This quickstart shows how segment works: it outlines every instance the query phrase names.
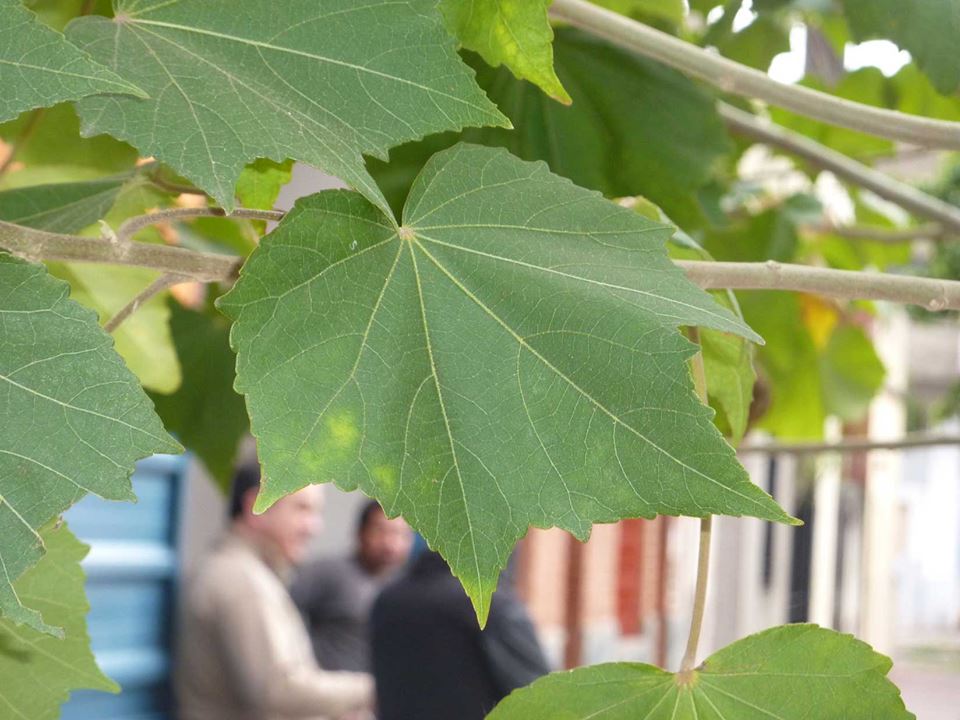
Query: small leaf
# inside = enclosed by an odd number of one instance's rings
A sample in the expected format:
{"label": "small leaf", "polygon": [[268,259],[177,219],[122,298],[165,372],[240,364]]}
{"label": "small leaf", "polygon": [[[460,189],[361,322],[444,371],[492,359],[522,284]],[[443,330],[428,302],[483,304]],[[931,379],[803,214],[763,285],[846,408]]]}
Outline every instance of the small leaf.
{"label": "small leaf", "polygon": [[261,159],[245,167],[241,174],[236,188],[238,200],[243,207],[258,209],[272,209],[281,189],[292,179],[293,161],[277,162]]}
{"label": "small leaf", "polygon": [[71,691],[82,688],[118,693],[119,687],[100,672],[90,647],[85,618],[89,608],[84,588],[84,574],[79,563],[90,549],[77,540],[65,525],[44,527],[39,534],[48,551],[36,566],[26,571],[14,584],[17,594],[32,607],[41,613],[45,622],[63,628],[63,638],[50,637],[27,627],[19,627],[9,620],[0,618],[0,706],[5,709],[0,715],[5,718],[28,718],[32,720],[56,720],[60,715],[60,707],[68,698]]}
{"label": "small leaf", "polygon": [[0,125],[0,136],[6,143],[16,143],[16,162],[0,180],[3,187],[19,187],[98,179],[132,171],[138,157],[137,152],[130,146],[106,135],[83,139],[80,135],[80,124],[73,105],[66,103],[35,113],[26,114],[16,120]]}
{"label": "small leaf", "polygon": [[812,625],[793,625],[774,628],[733,643],[706,660],[700,668],[685,675],[674,675],[651,665],[624,663],[600,665],[549,675],[511,694],[487,716],[487,720],[658,720],[811,720],[915,720],[915,716],[905,708],[897,687],[886,677],[892,662],[856,638]]}
{"label": "small leaf", "polygon": [[63,35],[40,23],[34,14],[27,10],[20,0],[0,0],[0,17],[4,18],[0,30],[0,87],[4,88],[0,96],[0,123],[15,118],[22,112],[40,107],[48,107],[67,100],[75,100],[89,95],[105,93],[122,94],[145,97],[143,91],[122,79],[66,41]]}
{"label": "small leaf", "polygon": [[819,365],[824,399],[827,412],[849,422],[860,421],[869,409],[869,404],[882,387],[886,371],[871,341],[860,327],[852,325],[840,325],[834,330],[820,358]]}
{"label": "small leaf", "polygon": [[[159,392],[174,392],[181,383],[181,370],[169,328],[170,312],[166,302],[169,293],[159,293],[144,303],[112,333],[116,351],[145,388]],[[71,285],[71,299],[97,312],[101,324],[105,323],[123,308],[146,287],[159,277],[159,273],[145,268],[116,266],[87,263],[50,264],[50,273]]]}
{"label": "small leaf", "polygon": [[529,80],[555,99],[567,104],[572,102],[553,69],[553,32],[547,12],[552,0],[443,0],[441,7],[451,32],[458,37],[466,48],[479,53],[493,68],[504,64],[520,79]]}
{"label": "small leaf", "polygon": [[250,427],[243,398],[233,390],[236,358],[229,346],[229,324],[222,316],[185,309],[176,302],[170,302],[172,314],[171,328],[183,372],[183,383],[173,395],[152,394],[158,413],[166,426],[189,450],[194,451],[224,491],[228,491],[239,446]]}
{"label": "small leaf", "polygon": [[136,460],[158,452],[179,452],[179,447],[164,431],[141,387],[114,351],[111,338],[97,325],[94,313],[67,299],[68,285],[47,275],[44,269],[0,253],[0,405],[0,565],[6,570],[0,577],[0,612],[11,620],[45,632],[55,632],[36,612],[23,607],[12,583],[41,558],[44,546],[37,531],[89,492],[113,500],[134,500],[129,480]]}
{"label": "small leaf", "polygon": [[127,177],[117,177],[111,179],[32,186],[0,192],[0,220],[51,232],[62,233],[75,233],[95,223],[106,215],[116,200]]}
{"label": "small leaf", "polygon": [[227,210],[235,206],[235,187],[244,166],[257,158],[301,160],[337,176],[386,210],[381,193],[363,167],[362,152],[384,158],[391,146],[431,133],[482,124],[507,124],[503,117],[477,87],[456,52],[432,0],[284,0],[281,12],[275,0],[244,0],[242,13],[234,0],[180,0],[147,4],[134,0],[116,0],[116,18],[83,17],[68,26],[68,37],[122,76],[146,88],[152,98],[146,101],[120,97],[90,98],[78,104],[87,135],[105,132],[132,143],[145,155],[154,156],[209,193]]}
{"label": "small leaf", "polygon": [[843,0],[842,4],[853,35],[859,41],[877,38],[889,39],[911,54],[919,66],[942,94],[949,95],[960,89],[960,55],[957,51],[956,41],[960,34],[960,0]]}
{"label": "small leaf", "polygon": [[432,158],[414,185],[399,229],[355,193],[328,192],[303,199],[249,259],[236,286],[218,304],[235,322],[230,340],[238,353],[237,390],[245,394],[265,473],[258,510],[310,483],[331,481],[380,499],[389,514],[402,514],[444,555],[472,598],[481,621],[514,544],[531,527],[558,526],[586,539],[593,523],[660,514],[742,514],[780,521],[792,520],[750,480],[696,398],[686,362],[695,349],[676,329],[681,325],[702,325],[756,338],[746,326],[691,283],[667,258],[664,246],[672,231],[549,173],[544,163],[524,163],[502,150],[459,145]]}

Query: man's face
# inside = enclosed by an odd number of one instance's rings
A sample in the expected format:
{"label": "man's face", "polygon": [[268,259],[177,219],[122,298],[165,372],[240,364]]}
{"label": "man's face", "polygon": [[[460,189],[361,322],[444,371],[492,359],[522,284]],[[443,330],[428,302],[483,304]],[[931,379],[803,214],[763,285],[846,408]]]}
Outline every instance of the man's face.
{"label": "man's face", "polygon": [[359,553],[361,562],[370,572],[377,574],[390,571],[397,568],[405,562],[409,554],[413,538],[410,528],[402,518],[388,519],[381,509],[374,509],[359,535]]}
{"label": "man's face", "polygon": [[250,515],[248,520],[250,526],[273,543],[287,562],[295,564],[303,560],[311,539],[320,530],[320,512],[322,508],[323,498],[322,488],[318,486],[309,486],[297,492],[285,497],[277,502],[261,515]]}

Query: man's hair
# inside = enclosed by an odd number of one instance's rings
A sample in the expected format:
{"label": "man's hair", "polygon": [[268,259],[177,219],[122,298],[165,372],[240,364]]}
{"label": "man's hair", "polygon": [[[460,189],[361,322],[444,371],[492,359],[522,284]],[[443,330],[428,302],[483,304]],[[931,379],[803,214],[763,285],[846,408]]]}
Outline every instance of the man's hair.
{"label": "man's hair", "polygon": [[251,489],[259,491],[261,479],[260,467],[256,463],[239,466],[233,478],[229,508],[229,517],[236,520],[243,512],[243,499]]}
{"label": "man's hair", "polygon": [[358,516],[357,527],[357,533],[360,534],[366,529],[375,514],[384,512],[379,502],[375,500],[369,500],[362,508]]}

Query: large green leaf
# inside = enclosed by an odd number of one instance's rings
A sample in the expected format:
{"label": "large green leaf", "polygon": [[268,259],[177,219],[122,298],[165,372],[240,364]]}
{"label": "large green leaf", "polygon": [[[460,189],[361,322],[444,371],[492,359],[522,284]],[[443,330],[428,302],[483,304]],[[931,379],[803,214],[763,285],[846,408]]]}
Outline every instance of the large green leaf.
{"label": "large green leaf", "polygon": [[0,612],[13,621],[46,631],[53,629],[42,622],[39,614],[22,606],[12,583],[41,558],[44,549],[38,530],[88,493],[115,500],[133,500],[129,479],[136,460],[158,452],[178,452],[179,446],[166,435],[145,394],[112,347],[112,339],[97,325],[95,314],[67,299],[68,285],[47,275],[44,269],[0,253],[0,405],[0,568]]}
{"label": "large green leaf", "polygon": [[432,158],[414,185],[399,229],[356,193],[325,192],[302,201],[249,259],[235,288],[219,304],[235,321],[231,342],[238,353],[237,389],[245,394],[265,473],[258,509],[309,483],[331,481],[378,498],[390,514],[402,513],[447,560],[470,594],[481,619],[514,543],[532,526],[560,526],[585,539],[593,523],[638,516],[720,513],[789,521],[789,517],[750,480],[710,421],[712,413],[696,399],[686,361],[696,349],[676,331],[679,325],[703,325],[752,337],[750,330],[687,280],[667,258],[664,246],[672,231],[551,174],[543,163],[524,163],[503,151],[461,144]]}
{"label": "large green leaf", "polygon": [[24,111],[39,107],[48,107],[67,100],[74,100],[90,95],[103,93],[122,94],[145,97],[143,91],[133,84],[125,81],[65,40],[63,35],[38,22],[36,16],[25,8],[20,0],[0,0],[0,16],[3,20],[0,30],[0,87],[4,88],[0,96],[0,122],[12,119]]}
{"label": "large green leaf", "polygon": [[960,0],[843,0],[843,6],[853,35],[859,40],[882,38],[891,40],[911,54],[917,63],[941,93],[953,95],[960,87],[960,56],[956,45],[960,32]]}
{"label": "large green leaf", "polygon": [[552,47],[553,33],[547,11],[552,0],[443,0],[441,6],[448,25],[466,48],[478,52],[486,62],[495,67],[505,64],[518,78],[531,81],[557,100],[567,103],[571,100],[554,72]]}
{"label": "large green leaf", "polygon": [[119,74],[143,86],[152,97],[147,101],[117,97],[88,99],[79,105],[86,133],[109,132],[161,160],[211,194],[224,208],[233,209],[235,184],[245,164],[257,158],[302,160],[337,176],[383,207],[382,195],[363,167],[362,153],[385,157],[389,147],[439,131],[506,122],[475,84],[458,56],[432,0],[285,0],[280,11],[274,0],[245,0],[240,13],[234,0],[175,0],[164,2],[116,0],[117,18],[83,17],[68,26],[68,37]]}
{"label": "large green leaf", "polygon": [[605,664],[549,675],[511,694],[488,715],[488,720],[744,720],[915,720],[915,716],[906,710],[897,687],[886,677],[892,662],[855,638],[811,625],[794,625],[774,628],[736,642],[711,656],[694,672],[674,675],[651,665],[628,663]]}
{"label": "large green leaf", "polygon": [[117,692],[120,688],[100,672],[90,648],[86,625],[86,615],[89,608],[84,588],[84,575],[79,562],[87,555],[88,548],[77,540],[65,525],[55,527],[51,525],[38,532],[48,551],[36,566],[26,571],[13,585],[22,600],[41,613],[45,623],[63,628],[63,638],[48,636],[28,627],[19,627],[8,619],[0,618],[0,716],[6,719],[55,720],[60,716],[60,707],[75,688]]}
{"label": "large green leaf", "polygon": [[[575,101],[569,108],[547,100],[537,88],[516,80],[507,72],[483,67],[476,63],[479,82],[511,120],[517,130],[467,130],[462,136],[465,141],[505,147],[526,160],[545,160],[554,172],[611,197],[643,195],[684,226],[700,218],[695,192],[706,183],[716,162],[730,147],[725,128],[716,113],[713,98],[682,75],[650,61],[631,55],[570,28],[558,29],[554,45],[557,73]],[[396,209],[419,169],[434,152],[457,141],[450,135],[394,150],[389,166],[374,162],[370,166]]]}
{"label": "large green leaf", "polygon": [[0,192],[0,220],[51,232],[64,233],[75,233],[105,217],[116,200],[127,177],[118,177],[109,179],[70,183],[62,183],[32,186]]}
{"label": "large green leaf", "polygon": [[189,310],[171,301],[172,316],[171,327],[183,372],[183,382],[177,392],[171,395],[152,394],[157,410],[165,425],[189,450],[194,451],[222,488],[228,491],[240,442],[249,430],[249,422],[244,401],[233,389],[236,359],[229,345],[229,323],[219,314]]}

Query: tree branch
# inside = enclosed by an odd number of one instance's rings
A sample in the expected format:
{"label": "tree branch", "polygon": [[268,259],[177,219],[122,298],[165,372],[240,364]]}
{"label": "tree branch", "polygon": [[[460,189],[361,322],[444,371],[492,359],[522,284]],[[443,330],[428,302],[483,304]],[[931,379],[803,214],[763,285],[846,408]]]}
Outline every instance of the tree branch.
{"label": "tree branch", "polygon": [[960,150],[960,124],[873,107],[800,86],[777,82],[764,73],[725,58],[614,12],[601,8],[585,0],[554,0],[551,10],[553,16],[626,49],[658,61],[711,84],[725,92],[761,100],[823,122],[917,145]]}
{"label": "tree branch", "polygon": [[[116,236],[98,238],[51,233],[0,221],[0,248],[32,261],[51,260],[99,263],[145,267],[182,278],[204,282],[224,281],[235,278],[244,258],[235,256],[195,251],[173,246],[134,242],[129,239],[139,230],[159,222],[198,216],[227,216],[222,209],[211,208],[185,208],[165,211],[131,219],[122,225]],[[705,289],[797,291],[843,299],[880,300],[919,305],[933,311],[960,309],[960,281],[932,279],[879,273],[856,272],[774,262],[755,263],[676,261],[694,283]],[[240,209],[228,216],[280,221],[283,212]]]}
{"label": "tree branch", "polygon": [[46,260],[99,263],[143,267],[204,282],[222,281],[235,277],[243,259],[235,256],[198,252],[172,246],[132,242],[123,247],[107,238],[98,238],[51,233],[0,221],[0,247],[31,261]]}
{"label": "tree branch", "polygon": [[675,261],[695,284],[704,289],[759,290],[789,290],[848,300],[883,300],[921,306],[931,311],[954,310],[960,309],[960,282],[954,281],[834,269],[781,263],[774,261],[759,263],[693,261]]}
{"label": "tree branch", "polygon": [[134,298],[104,325],[104,330],[109,333],[113,332],[128,318],[153,297],[176,284],[185,280],[181,275],[163,275],[158,278]]}
{"label": "tree branch", "polygon": [[748,138],[774,146],[800,157],[818,168],[831,171],[840,178],[864,188],[920,217],[940,223],[947,230],[960,233],[960,209],[824,146],[797,133],[723,103],[718,103],[718,110],[731,129]]}
{"label": "tree branch", "polygon": [[848,226],[825,224],[804,226],[800,229],[819,234],[828,234],[847,239],[866,240],[883,244],[899,244],[921,239],[930,240],[945,240],[949,237],[945,235],[942,226],[936,223],[930,223],[923,225],[898,229],[863,226]]}

